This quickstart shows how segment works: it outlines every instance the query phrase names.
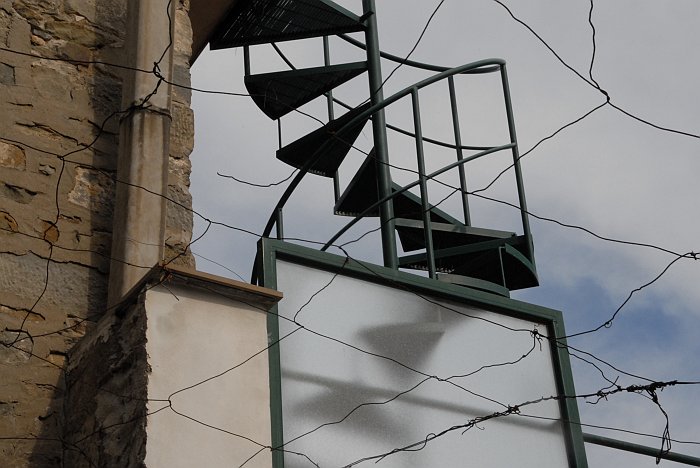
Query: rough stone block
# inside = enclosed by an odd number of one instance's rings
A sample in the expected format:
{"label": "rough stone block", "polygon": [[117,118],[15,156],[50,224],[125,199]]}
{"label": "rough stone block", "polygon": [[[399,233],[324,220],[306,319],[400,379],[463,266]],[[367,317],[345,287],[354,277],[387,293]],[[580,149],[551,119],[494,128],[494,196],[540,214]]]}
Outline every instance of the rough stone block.
{"label": "rough stone block", "polygon": [[86,168],[78,167],[75,171],[75,176],[73,189],[68,194],[68,200],[74,204],[86,208],[91,211],[106,217],[111,217],[113,208],[114,190],[114,183],[112,179],[106,175],[98,171]]}
{"label": "rough stone block", "polygon": [[69,13],[76,14],[84,17],[92,23],[97,23],[98,21],[96,2],[93,0],[66,0],[65,5],[66,11]]}
{"label": "rough stone block", "polygon": [[24,170],[26,169],[26,156],[24,150],[18,146],[6,143],[0,141],[0,167],[4,167],[13,169]]}
{"label": "rough stone block", "polygon": [[56,169],[54,166],[47,164],[40,164],[39,167],[39,172],[43,174],[44,175],[49,176],[53,175],[56,171]]}
{"label": "rough stone block", "polygon": [[71,76],[76,74],[75,67],[64,64],[60,66],[43,61],[35,63],[32,68],[33,86],[40,96],[51,100],[52,103],[61,102],[67,103],[71,101],[71,89],[78,78]]}
{"label": "rough stone block", "polygon": [[18,224],[15,218],[9,213],[4,211],[0,211],[0,230],[8,231],[13,232],[18,232]]}
{"label": "rough stone block", "polygon": [[181,104],[173,103],[171,130],[170,131],[170,155],[175,158],[187,158],[192,152],[194,145],[194,115],[192,109]]}
{"label": "rough stone block", "polygon": [[176,54],[181,56],[188,62],[192,52],[192,33],[191,24],[188,12],[185,8],[178,8],[175,17],[175,26],[174,49]]}
{"label": "rough stone block", "polygon": [[38,193],[28,189],[20,186],[0,182],[0,196],[21,204],[27,204],[31,203],[34,198]]}
{"label": "rough stone block", "polygon": [[0,363],[6,365],[14,365],[28,362],[31,356],[32,343],[28,340],[16,341],[18,337],[18,334],[10,331],[0,331]]}
{"label": "rough stone block", "polygon": [[83,62],[92,60],[92,51],[88,48],[79,44],[72,42],[67,42],[58,49],[60,57],[68,60],[83,61]]}
{"label": "rough stone block", "polygon": [[[47,280],[47,260],[33,254],[18,256],[12,254],[0,253],[0,302],[14,308],[29,309],[38,298],[42,298],[35,310],[45,316],[49,314],[61,314],[61,324],[66,313],[85,316],[88,314],[95,315],[104,310],[106,302],[106,283],[104,275],[94,269],[74,264],[49,262],[48,267],[48,284]],[[42,295],[45,285],[48,286]]]}
{"label": "rough stone block", "polygon": [[6,47],[8,46],[8,41],[11,24],[11,18],[8,12],[9,10],[9,6],[6,11],[0,7],[0,44]]}
{"label": "rough stone block", "polygon": [[176,62],[173,68],[173,81],[177,86],[173,86],[173,97],[175,101],[189,105],[191,102],[192,91],[188,88],[191,86],[191,79],[190,68],[188,64],[181,64]]}
{"label": "rough stone block", "polygon": [[0,62],[0,84],[11,85],[16,85],[14,67],[10,65]]}
{"label": "rough stone block", "polygon": [[7,38],[7,43],[9,48],[22,52],[30,52],[31,48],[31,32],[29,23],[23,18],[18,16],[14,16],[11,25]]}

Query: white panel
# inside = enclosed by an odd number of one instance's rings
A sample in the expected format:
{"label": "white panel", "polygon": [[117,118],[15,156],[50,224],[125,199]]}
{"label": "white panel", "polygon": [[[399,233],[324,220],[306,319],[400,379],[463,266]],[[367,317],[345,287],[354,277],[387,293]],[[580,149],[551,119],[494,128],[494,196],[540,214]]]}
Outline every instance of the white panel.
{"label": "white panel", "polygon": [[[362,458],[392,451],[482,416],[505,410],[507,406],[557,394],[551,351],[546,341],[536,344],[530,330],[546,334],[545,325],[438,300],[440,306],[410,292],[379,285],[278,260],[277,267],[278,288],[286,295],[279,305],[281,337],[296,329],[293,316],[304,327],[281,341],[282,390],[286,450],[303,453],[321,466],[344,466]],[[515,415],[484,421],[466,432],[458,429],[427,443],[387,457],[379,463],[383,467],[471,466],[480,467],[568,467],[562,423],[520,417]],[[555,419],[561,417],[557,401],[550,401],[527,407],[525,413]],[[378,405],[408,390],[427,377],[405,368],[397,362],[432,376],[452,379],[448,382],[431,379],[389,403]],[[285,454],[285,468],[314,466],[303,457],[289,453]],[[536,348],[517,364],[486,368],[469,377],[460,377],[490,365],[515,361],[532,349]],[[393,361],[364,353],[347,345],[397,361]],[[319,427],[344,418],[342,423]],[[306,301],[331,282],[305,306]],[[318,427],[314,433],[299,437]],[[373,460],[362,465],[373,466]]]}
{"label": "white panel", "polygon": [[[150,468],[229,467],[239,465],[261,448],[259,444],[270,446],[269,379],[267,345],[267,314],[248,305],[213,294],[177,287],[159,286],[148,291],[146,303],[147,323],[147,349],[151,371],[148,384],[149,412],[165,407],[163,411],[150,415],[147,422],[146,466]],[[270,468],[271,461],[270,450],[265,450],[245,466],[249,468]],[[173,408],[178,414],[168,408],[168,404],[158,400],[167,400],[170,395],[184,389],[171,398]],[[185,389],[208,379],[203,384]],[[247,360],[244,365],[231,369]]]}

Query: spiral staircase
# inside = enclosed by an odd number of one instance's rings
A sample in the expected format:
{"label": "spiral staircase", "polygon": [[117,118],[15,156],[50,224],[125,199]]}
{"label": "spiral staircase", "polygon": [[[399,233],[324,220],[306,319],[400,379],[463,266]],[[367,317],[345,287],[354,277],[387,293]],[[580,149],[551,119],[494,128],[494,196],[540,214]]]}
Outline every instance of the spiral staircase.
{"label": "spiral staircase", "polygon": [[[501,59],[484,60],[454,68],[445,68],[400,59],[379,51],[374,0],[362,0],[363,12],[359,16],[327,0],[239,0],[222,22],[210,43],[211,49],[244,48],[245,84],[254,102],[270,119],[277,120],[314,99],[325,98],[329,103],[329,123],[277,150],[277,158],[299,170],[273,211],[263,235],[269,237],[276,226],[278,238],[283,238],[282,216],[284,205],[307,174],[333,179],[336,193],[335,214],[353,218],[323,249],[328,247],[361,218],[379,217],[382,235],[382,252],[385,266],[396,269],[426,270],[431,278],[507,296],[509,291],[538,285],[533,248],[527,213],[505,64]],[[511,151],[513,158],[512,170],[517,187],[522,231],[518,233],[472,226],[469,211],[469,197],[466,187],[466,163],[500,151]],[[502,82],[510,141],[492,148],[462,145],[455,91],[455,76],[499,72]],[[251,74],[250,46],[311,38],[324,37],[325,67],[294,69],[262,74]],[[441,82],[449,86],[454,133],[454,142],[439,142],[421,135],[420,89]],[[409,134],[416,141],[417,181],[401,187],[391,180],[387,135],[388,130]],[[430,204],[428,198],[428,181],[447,171],[457,171],[459,175],[463,213],[459,219]],[[380,63],[381,58],[436,72],[433,76],[384,99]],[[337,172],[367,122],[372,124],[374,147],[348,185],[340,191]],[[332,96],[333,89],[367,73],[370,96],[367,102],[334,119],[332,110],[337,100]],[[364,49],[367,61],[339,64],[329,64],[328,37],[335,35]],[[413,108],[414,131],[410,132],[387,124],[383,109],[399,100],[410,96]],[[426,148],[429,143],[455,150],[455,162],[428,175],[425,169]],[[365,44],[347,36],[348,33],[365,33]],[[404,256],[397,255],[397,234]],[[408,190],[419,187],[420,196]],[[466,157],[466,151],[477,152]]]}

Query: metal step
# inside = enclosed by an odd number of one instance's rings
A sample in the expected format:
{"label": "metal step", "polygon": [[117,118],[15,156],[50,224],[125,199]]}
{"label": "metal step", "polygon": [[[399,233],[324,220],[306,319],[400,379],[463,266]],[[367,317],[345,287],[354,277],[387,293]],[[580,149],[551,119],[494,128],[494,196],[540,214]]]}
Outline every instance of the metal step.
{"label": "metal step", "polygon": [[350,111],[339,118],[332,121],[311,133],[285,146],[277,151],[277,159],[297,168],[301,168],[309,161],[318,156],[319,152],[324,153],[310,168],[308,172],[327,177],[332,177],[335,173],[362,130],[369,117],[368,116],[341,134],[337,132],[370,107],[370,102]]}
{"label": "metal step", "polygon": [[358,16],[328,0],[239,0],[218,27],[209,44],[212,50],[276,42],[362,31],[365,27]]}
{"label": "metal step", "polygon": [[437,278],[439,281],[456,285],[484,291],[486,292],[493,293],[506,297],[510,297],[510,291],[500,284],[497,284],[492,282],[470,277],[446,273],[438,273]]}
{"label": "metal step", "polygon": [[267,116],[274,120],[279,118],[357,76],[367,69],[366,62],[355,62],[346,64],[253,75],[245,76],[245,86],[256,104]]}
{"label": "metal step", "polygon": [[[538,282],[534,263],[522,252],[527,250],[527,239],[523,236],[515,236],[505,239],[497,239],[459,246],[434,250],[435,263],[437,271],[465,277],[474,278],[503,286],[509,290],[514,290],[537,286]],[[427,254],[422,253],[406,256],[399,259],[399,267],[420,270],[427,270]]]}
{"label": "metal step", "polygon": [[[335,214],[345,216],[358,216],[379,200],[376,161],[374,150],[372,150],[363,163],[343,193],[339,198],[334,208]],[[393,199],[394,214],[395,218],[422,220],[422,205],[419,197],[408,191],[404,191]],[[461,225],[459,221],[438,208],[431,208],[431,221],[450,224]],[[370,217],[379,217],[379,207],[374,207],[364,215]],[[402,187],[395,183],[391,184],[392,193],[399,191]]]}
{"label": "metal step", "polygon": [[[434,249],[438,250],[461,245],[470,244],[496,239],[506,239],[517,235],[513,232],[511,232],[471,227],[463,224],[431,222],[431,229]],[[425,241],[424,224],[422,220],[402,219],[396,219],[395,223],[401,242],[403,250],[407,252],[413,251],[425,248]]]}

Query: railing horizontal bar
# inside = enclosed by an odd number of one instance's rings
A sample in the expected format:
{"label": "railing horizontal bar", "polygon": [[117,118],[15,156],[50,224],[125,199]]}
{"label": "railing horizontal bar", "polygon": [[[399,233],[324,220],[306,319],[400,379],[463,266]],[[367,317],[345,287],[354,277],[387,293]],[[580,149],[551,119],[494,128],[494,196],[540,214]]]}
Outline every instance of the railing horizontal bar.
{"label": "railing horizontal bar", "polygon": [[[447,148],[452,149],[472,150],[479,151],[488,149],[490,147],[484,146],[470,146],[466,145],[458,147],[456,145],[426,137],[424,136],[423,141],[428,143]],[[297,69],[289,60],[286,56],[276,44],[272,43],[271,45],[277,53],[293,71]],[[397,127],[393,125],[387,124],[386,127],[391,130],[403,134],[412,138],[415,138],[415,134],[407,130]],[[325,94],[329,98],[335,103],[348,110],[353,110],[352,106],[332,96],[331,92]],[[449,69],[442,67],[434,67],[434,71],[446,71]],[[497,65],[492,71],[496,71],[501,65]]]}
{"label": "railing horizontal bar", "polygon": [[[480,146],[460,145],[460,146],[450,143],[437,140],[424,136],[422,141],[450,149],[455,149],[480,151],[488,149],[492,146]],[[409,131],[387,123],[387,128],[415,139],[415,134]],[[354,108],[346,103],[334,97],[332,101],[348,110],[352,110]]]}
{"label": "railing horizontal bar", "polygon": [[381,110],[412,93],[414,89],[419,90],[451,76],[459,74],[465,71],[478,68],[487,65],[496,65],[500,70],[505,64],[504,59],[491,58],[473,62],[438,73],[419,82],[407,87],[376,104],[359,114],[342,128],[337,131],[339,135]]}
{"label": "railing horizontal bar", "polygon": [[[364,111],[351,120],[343,127],[336,132],[336,137],[341,138],[344,133],[372,115],[382,109],[408,95],[415,89],[420,89],[450,76],[457,74],[465,70],[477,68],[486,65],[496,64],[500,66],[504,65],[505,61],[501,59],[485,59],[457,67],[444,72],[439,73],[421,81],[398,92]],[[299,172],[282,195],[269,219],[267,224],[263,232],[262,237],[268,237],[274,224],[277,209],[282,208],[296,187],[306,174],[311,166],[317,162],[321,157],[325,148],[324,144],[314,156],[310,158],[304,166],[299,169]],[[482,156],[482,152],[460,161],[460,164],[476,158]],[[514,147],[513,143],[508,149]],[[448,168],[456,166],[450,165]],[[494,151],[485,150],[489,152]]]}
{"label": "railing horizontal bar", "polygon": [[[430,71],[443,72],[451,69],[455,67],[447,67],[423,63],[410,60],[391,54],[384,52],[380,52],[380,56],[385,59],[412,67]],[[498,71],[499,67],[495,65],[488,67],[464,71],[460,74],[479,74],[490,73]],[[366,45],[363,43],[344,34],[339,34],[338,37],[355,46],[366,50]]]}
{"label": "railing horizontal bar", "polygon": [[[423,88],[451,76],[482,67],[493,65],[500,69],[505,65],[505,60],[492,58],[473,62],[438,73],[400,91],[370,107],[353,118],[344,126],[336,131],[335,138],[341,138],[348,131],[374,114],[415,91]],[[322,156],[329,142],[326,142],[315,152],[299,170],[297,174],[282,194],[268,220],[261,237],[269,237],[276,220],[277,210],[282,209],[298,185],[311,168]],[[507,145],[491,148],[449,165],[427,177],[430,179],[452,168],[491,153],[507,148],[515,148],[516,144],[514,142]],[[379,201],[376,206],[380,205],[393,198],[394,194],[390,194]],[[323,251],[330,245],[325,244]],[[252,277],[255,277],[257,272],[255,270]],[[360,217],[366,216],[364,212]],[[340,235],[346,231],[343,230]]]}
{"label": "railing horizontal bar", "polygon": [[611,448],[659,458],[685,464],[691,466],[700,466],[700,458],[688,455],[672,452],[662,453],[659,448],[655,448],[643,445],[605,437],[594,434],[587,433],[583,433],[584,442],[604,446]]}
{"label": "railing horizontal bar", "polygon": [[[418,185],[419,185],[420,179],[407,185],[403,186],[398,190],[390,195],[379,200],[368,207],[363,212],[356,216],[328,241],[320,250],[324,251],[331,247],[333,243],[353,226],[378,206],[383,203]],[[426,180],[432,179],[453,168],[466,163],[470,161],[487,155],[496,152],[512,148],[515,146],[514,142],[506,145],[498,146],[455,162],[448,165],[432,173],[425,176]]]}

